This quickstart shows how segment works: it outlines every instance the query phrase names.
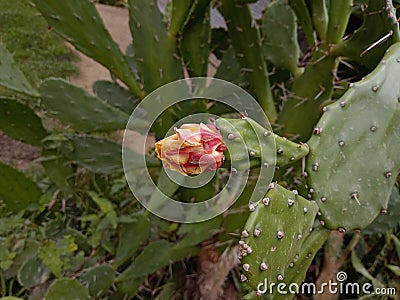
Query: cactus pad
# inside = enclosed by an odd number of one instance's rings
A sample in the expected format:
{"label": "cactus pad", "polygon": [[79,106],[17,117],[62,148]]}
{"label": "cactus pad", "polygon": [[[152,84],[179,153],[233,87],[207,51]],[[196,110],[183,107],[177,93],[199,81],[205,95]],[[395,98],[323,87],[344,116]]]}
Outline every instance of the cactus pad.
{"label": "cactus pad", "polygon": [[42,104],[49,112],[57,117],[64,123],[70,125],[74,128],[81,131],[110,131],[125,128],[129,115],[110,105],[100,99],[89,94],[81,88],[72,85],[61,79],[48,79],[41,84],[40,91],[42,98]]}
{"label": "cactus pad", "polygon": [[398,84],[398,75],[400,71],[400,43],[392,45],[376,69],[362,81],[352,84],[347,92],[335,103],[326,107],[326,111],[317,125],[313,137],[309,140],[310,154],[307,159],[307,171],[309,175],[309,186],[313,189],[312,196],[318,203],[322,214],[321,218],[329,229],[360,229],[365,227],[373,221],[382,209],[386,211],[390,194],[400,168],[400,161],[398,153],[400,146],[400,90]]}
{"label": "cactus pad", "polygon": [[239,255],[242,259],[242,273],[241,280],[249,285],[252,289],[257,289],[259,283],[263,283],[266,278],[269,284],[282,282],[289,272],[288,270],[293,267],[291,264],[299,254],[306,238],[310,234],[318,208],[315,204],[299,196],[297,192],[287,190],[276,183],[272,183],[269,190],[263,199],[260,199],[259,203],[254,203],[255,209],[251,213],[242,233],[243,238],[239,243]]}

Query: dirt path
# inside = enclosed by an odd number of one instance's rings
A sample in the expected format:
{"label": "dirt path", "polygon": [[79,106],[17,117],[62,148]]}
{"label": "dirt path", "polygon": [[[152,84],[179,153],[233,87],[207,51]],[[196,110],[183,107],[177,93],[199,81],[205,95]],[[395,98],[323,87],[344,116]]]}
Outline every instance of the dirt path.
{"label": "dirt path", "polygon": [[[127,46],[132,43],[132,39],[129,28],[129,14],[126,8],[115,7],[99,4],[96,5],[106,27],[109,31],[112,37],[120,47],[123,52],[125,52]],[[79,76],[70,78],[70,81],[74,84],[86,89],[91,92],[93,83],[98,80],[110,80],[111,78],[109,71],[104,67],[85,55],[77,51],[74,51],[80,59],[78,64]]]}

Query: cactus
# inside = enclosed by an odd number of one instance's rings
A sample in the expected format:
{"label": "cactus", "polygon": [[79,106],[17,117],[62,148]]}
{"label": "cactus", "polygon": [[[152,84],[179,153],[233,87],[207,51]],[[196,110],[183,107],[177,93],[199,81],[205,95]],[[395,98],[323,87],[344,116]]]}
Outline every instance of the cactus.
{"label": "cactus", "polygon": [[308,154],[308,146],[305,144],[297,144],[272,133],[270,129],[266,129],[250,118],[240,119],[224,119],[220,118],[216,120],[216,126],[220,129],[221,133],[230,153],[227,154],[227,159],[239,164],[236,165],[246,167],[247,158],[250,158],[250,166],[261,166],[266,163],[266,166],[277,167],[282,167],[292,163],[300,159]]}
{"label": "cactus", "polygon": [[[135,58],[137,63],[139,73],[144,83],[144,88],[147,92],[151,92],[161,86],[172,81],[183,78],[183,73],[177,46],[177,38],[169,34],[163,21],[155,0],[129,0],[130,14],[130,27],[132,35],[134,41],[141,41],[133,44]],[[161,50],[163,55],[159,54]]]}
{"label": "cactus", "polygon": [[321,218],[327,227],[333,229],[360,229],[365,227],[375,219],[381,210],[386,210],[390,194],[400,168],[400,161],[398,157],[400,125],[397,121],[400,117],[399,112],[399,90],[397,86],[397,75],[400,71],[400,42],[391,46],[379,65],[373,72],[360,82],[354,83],[338,102],[326,107],[326,111],[317,125],[313,137],[309,140],[310,154],[307,159],[307,169],[309,176],[309,186],[313,189],[312,198],[318,202],[322,214]]}
{"label": "cactus", "polygon": [[185,27],[184,27],[180,41],[180,49],[186,65],[188,72],[191,77],[206,77],[207,75],[209,57],[211,52],[211,35],[210,12],[210,0],[198,0],[194,5],[192,13]]}
{"label": "cactus", "polygon": [[331,50],[333,55],[343,56],[371,70],[374,69],[383,56],[387,48],[392,44],[400,41],[400,36],[396,14],[396,10],[393,6],[392,1],[380,0],[369,0],[364,15],[363,25],[348,39],[335,45]]}
{"label": "cactus", "polygon": [[262,22],[263,46],[265,57],[277,67],[289,70],[293,75],[299,75],[300,71],[297,65],[300,54],[300,50],[297,41],[297,26],[296,17],[290,6],[283,0],[273,2],[268,6],[263,15]]}
{"label": "cactus", "polygon": [[0,44],[0,85],[8,89],[34,97],[38,97],[39,95],[37,91],[33,89],[21,71],[16,67],[15,62],[11,54]]}
{"label": "cactus", "polygon": [[242,271],[241,280],[245,282],[253,289],[257,289],[260,283],[264,283],[264,279],[267,279],[268,284],[282,282],[287,275],[289,269],[293,267],[292,263],[296,260],[296,255],[299,255],[301,248],[310,232],[312,228],[318,209],[315,204],[303,198],[295,191],[289,191],[275,183],[271,183],[270,188],[265,197],[257,203],[253,203],[255,207],[245,225],[242,234],[243,239],[239,243],[239,258],[242,258]]}
{"label": "cactus", "polygon": [[94,5],[91,1],[71,0],[72,1],[51,2],[43,0],[33,0],[36,6],[48,23],[55,31],[72,44],[80,51],[87,55],[106,67],[116,76],[124,82],[136,96],[141,98],[144,96],[124,56],[118,46],[111,37],[108,31],[106,30],[101,18]]}
{"label": "cactus", "polygon": [[[63,137],[64,141],[61,147],[61,153],[69,160],[95,173],[106,174],[110,174],[117,171],[122,171],[122,149],[121,145],[107,139],[90,135],[74,135],[70,134]],[[146,156],[146,161],[149,167],[156,167],[160,166],[159,161],[155,158]],[[132,156],[131,161],[138,161],[139,154],[127,149],[125,155],[128,157]],[[129,165],[134,167],[135,167],[134,163]]]}
{"label": "cactus", "polygon": [[47,131],[43,128],[41,120],[29,107],[14,100],[10,99],[0,99],[0,129],[10,137],[25,143],[37,146],[41,146],[41,140],[47,136]]}
{"label": "cactus", "polygon": [[95,95],[110,105],[116,108],[129,115],[130,115],[139,102],[140,99],[134,96],[132,93],[121,86],[118,83],[114,82],[99,80],[101,81],[96,81],[93,85],[93,91]]}
{"label": "cactus", "polygon": [[238,60],[241,66],[241,72],[244,73],[256,98],[264,110],[270,122],[275,122],[277,115],[270,86],[267,68],[261,49],[261,43],[259,29],[256,23],[252,18],[249,8],[247,4],[236,4],[230,0],[222,0],[220,9],[228,25],[228,31],[232,40],[232,44],[235,49]]}
{"label": "cactus", "polygon": [[36,184],[22,173],[9,166],[4,164],[0,162],[0,176],[3,180],[0,180],[0,214],[4,216],[4,213],[9,211],[17,213],[18,212],[29,207],[29,205],[38,203],[42,194],[42,192]]}
{"label": "cactus", "polygon": [[306,4],[304,0],[289,0],[289,4],[295,13],[299,24],[304,32],[307,40],[308,45],[311,49],[315,44],[314,32],[313,29],[311,17]]}
{"label": "cactus", "polygon": [[173,36],[177,36],[181,34],[185,25],[187,24],[191,15],[192,10],[193,12],[193,7],[200,1],[196,0],[191,0],[187,1],[179,0],[173,0],[172,3],[172,11],[170,23],[168,32]]}
{"label": "cactus", "polygon": [[326,0],[311,0],[310,3],[312,18],[314,26],[315,29],[319,36],[321,40],[326,40],[327,31],[329,19],[328,18],[328,4]]}
{"label": "cactus", "polygon": [[52,114],[56,116],[64,123],[78,130],[86,132],[93,131],[110,131],[125,128],[129,115],[113,107],[102,100],[89,94],[81,88],[75,86],[62,79],[47,79],[42,84],[40,88],[40,92],[42,96],[42,105]]}

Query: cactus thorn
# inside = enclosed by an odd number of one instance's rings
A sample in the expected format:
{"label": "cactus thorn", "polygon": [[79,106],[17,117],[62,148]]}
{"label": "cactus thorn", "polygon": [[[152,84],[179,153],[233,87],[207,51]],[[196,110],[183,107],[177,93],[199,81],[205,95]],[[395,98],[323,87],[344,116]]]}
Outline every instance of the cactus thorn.
{"label": "cactus thorn", "polygon": [[293,190],[292,191],[295,196],[299,195],[298,194],[298,191],[295,189]]}
{"label": "cactus thorn", "polygon": [[272,133],[271,131],[265,131],[263,135],[266,137],[270,136]]}
{"label": "cactus thorn", "polygon": [[290,160],[290,161],[294,161],[295,159],[295,157],[291,157]]}
{"label": "cactus thorn", "polygon": [[269,166],[270,165],[266,162],[262,164],[264,165],[264,167],[268,168]]}
{"label": "cactus thorn", "polygon": [[303,209],[304,213],[307,213],[308,211],[308,210],[305,206]]}
{"label": "cactus thorn", "polygon": [[265,206],[268,206],[270,202],[270,198],[269,197],[265,197],[265,199],[264,197],[262,201]]}
{"label": "cactus thorn", "polygon": [[313,134],[315,135],[319,135],[321,132],[321,128],[317,127],[315,129],[314,127]]}
{"label": "cactus thorn", "polygon": [[374,124],[373,126],[370,127],[370,130],[373,132],[375,132],[377,128]]}
{"label": "cactus thorn", "polygon": [[383,209],[379,212],[382,214],[387,214],[387,209]]}
{"label": "cactus thorn", "polygon": [[248,232],[246,231],[248,230],[243,230],[241,235],[243,236],[241,237],[245,237],[245,238],[249,236]]}
{"label": "cactus thorn", "polygon": [[250,265],[246,263],[242,265],[244,266],[243,267],[244,271],[248,272],[250,268]]}
{"label": "cactus thorn", "polygon": [[290,269],[291,268],[295,265],[294,264],[292,261],[289,265]]}
{"label": "cactus thorn", "polygon": [[236,168],[232,168],[231,170],[231,174],[234,176],[236,176],[238,172]]}
{"label": "cactus thorn", "polygon": [[321,200],[321,202],[324,202],[328,199],[326,197],[322,197]]}
{"label": "cactus thorn", "polygon": [[261,232],[261,230],[257,228],[255,228],[253,234],[256,238],[257,237],[260,236]]}
{"label": "cactus thorn", "polygon": [[356,200],[356,202],[360,205],[362,204],[360,203],[358,198],[359,194],[358,191],[355,191],[351,193],[351,198],[355,200]]}
{"label": "cactus thorn", "polygon": [[299,233],[297,237],[298,241],[299,240],[302,238],[302,234]]}
{"label": "cactus thorn", "polygon": [[243,274],[241,274],[240,279],[243,283],[244,282],[247,281],[247,277]]}
{"label": "cactus thorn", "polygon": [[344,233],[347,231],[343,228],[338,228],[338,230],[340,233]]}
{"label": "cactus thorn", "polygon": [[294,200],[289,198],[288,201],[288,206],[293,206],[293,205],[295,201]]}
{"label": "cactus thorn", "polygon": [[283,275],[279,274],[277,277],[278,282],[279,281],[282,281],[284,279]]}
{"label": "cactus thorn", "polygon": [[250,151],[249,154],[252,158],[253,157],[257,154],[253,151]]}
{"label": "cactus thorn", "polygon": [[270,183],[268,187],[268,189],[275,189],[275,183]]}
{"label": "cactus thorn", "polygon": [[316,162],[313,166],[313,168],[312,166],[313,171],[317,172],[318,170],[319,164]]}
{"label": "cactus thorn", "polygon": [[345,102],[343,101],[341,102],[340,103],[340,107],[344,108],[345,106]]}
{"label": "cactus thorn", "polygon": [[277,237],[278,239],[282,239],[284,236],[284,232],[282,231],[278,231],[277,233]]}
{"label": "cactus thorn", "polygon": [[373,88],[371,88],[373,92],[374,92],[378,91],[379,87],[380,86],[375,85],[373,86],[371,87]]}
{"label": "cactus thorn", "polygon": [[252,212],[255,211],[256,207],[256,205],[254,203],[250,202],[248,206],[250,211]]}
{"label": "cactus thorn", "polygon": [[338,144],[341,148],[342,147],[345,145],[345,142],[341,140],[341,141],[338,142]]}
{"label": "cactus thorn", "polygon": [[283,152],[284,152],[282,148],[278,148],[277,153],[279,154],[283,154]]}
{"label": "cactus thorn", "polygon": [[328,109],[325,105],[322,109],[323,112],[326,112]]}
{"label": "cactus thorn", "polygon": [[386,178],[390,178],[392,176],[392,172],[391,171],[387,171],[386,173],[385,171],[385,176]]}
{"label": "cactus thorn", "polygon": [[264,262],[263,261],[260,265],[260,270],[263,271],[267,270],[268,269],[268,265]]}
{"label": "cactus thorn", "polygon": [[325,224],[326,223],[322,220],[320,220],[320,223],[323,227]]}
{"label": "cactus thorn", "polygon": [[229,134],[228,135],[228,139],[231,140],[235,138],[235,135],[231,133]]}

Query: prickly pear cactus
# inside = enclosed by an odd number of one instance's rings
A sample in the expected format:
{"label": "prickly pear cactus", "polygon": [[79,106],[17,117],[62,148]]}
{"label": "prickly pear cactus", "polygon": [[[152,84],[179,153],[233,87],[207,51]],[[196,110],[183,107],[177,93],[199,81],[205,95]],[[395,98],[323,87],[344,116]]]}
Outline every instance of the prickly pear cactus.
{"label": "prickly pear cactus", "polygon": [[236,119],[223,119],[221,118],[216,120],[216,125],[220,130],[225,143],[228,147],[227,159],[238,162],[245,162],[250,157],[250,166],[260,166],[262,163],[264,166],[281,167],[290,164],[300,159],[308,154],[308,146],[305,144],[297,144],[275,134],[270,130],[266,129],[250,118]]}
{"label": "prickly pear cactus", "polygon": [[309,141],[310,153],[307,159],[307,170],[309,178],[310,193],[319,206],[322,214],[321,218],[327,227],[331,229],[349,229],[364,228],[376,218],[380,211],[387,209],[388,201],[393,186],[400,168],[399,150],[400,146],[400,89],[398,83],[398,75],[400,71],[400,42],[390,48],[377,68],[362,81],[352,84],[349,90],[335,103],[325,108],[325,112],[315,129],[313,137]]}
{"label": "prickly pear cactus", "polygon": [[242,271],[241,280],[246,283],[253,289],[257,289],[260,283],[264,283],[266,278],[268,284],[273,283],[285,282],[285,279],[289,273],[293,276],[293,271],[288,271],[296,266],[296,260],[301,251],[301,247],[312,229],[315,217],[317,213],[318,209],[315,203],[309,201],[298,195],[297,191],[289,191],[275,183],[271,183],[268,191],[264,198],[257,203],[250,204],[249,208],[252,211],[242,233],[242,239],[239,243],[239,257],[242,261]]}

